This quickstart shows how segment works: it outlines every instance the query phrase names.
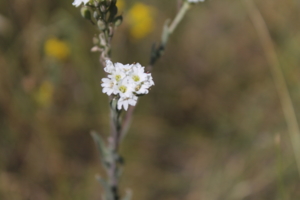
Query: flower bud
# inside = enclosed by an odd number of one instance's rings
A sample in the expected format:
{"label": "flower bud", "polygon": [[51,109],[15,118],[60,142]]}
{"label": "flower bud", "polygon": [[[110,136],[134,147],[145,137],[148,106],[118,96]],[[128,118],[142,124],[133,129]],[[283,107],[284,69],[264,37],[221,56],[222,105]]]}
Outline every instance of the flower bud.
{"label": "flower bud", "polygon": [[102,31],[106,29],[106,25],[104,21],[100,19],[97,21],[97,24],[98,28]]}
{"label": "flower bud", "polygon": [[94,11],[93,16],[96,20],[99,18],[99,15],[97,11]]}
{"label": "flower bud", "polygon": [[106,6],[105,2],[102,2],[100,5],[100,11],[101,13],[105,13],[106,11]]}
{"label": "flower bud", "polygon": [[114,19],[114,24],[116,27],[120,25],[121,25],[122,21],[123,21],[123,17],[121,16],[119,16]]}
{"label": "flower bud", "polygon": [[99,5],[99,4],[98,0],[94,0],[93,2],[95,7],[98,7]]}
{"label": "flower bud", "polygon": [[106,42],[104,33],[102,32],[103,33],[99,34],[100,44],[100,46],[106,46]]}
{"label": "flower bud", "polygon": [[81,13],[82,17],[86,19],[91,20],[91,11],[87,8],[89,7],[83,6],[81,9]]}

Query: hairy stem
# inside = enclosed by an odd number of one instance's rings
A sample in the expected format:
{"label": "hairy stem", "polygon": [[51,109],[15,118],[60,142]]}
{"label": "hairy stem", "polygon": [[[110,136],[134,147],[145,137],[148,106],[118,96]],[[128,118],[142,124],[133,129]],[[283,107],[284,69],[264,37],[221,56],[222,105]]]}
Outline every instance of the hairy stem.
{"label": "hairy stem", "polygon": [[184,2],[184,3],[177,14],[175,18],[169,27],[169,34],[172,34],[185,15],[187,11],[188,11],[190,7],[190,3]]}
{"label": "hairy stem", "polygon": [[166,21],[163,32],[162,33],[160,45],[159,45],[156,49],[154,45],[153,47],[149,64],[147,67],[147,71],[152,71],[153,66],[159,58],[163,55],[165,48],[170,36],[174,31],[177,27],[179,23],[180,23],[191,6],[190,3],[189,3],[185,1],[178,12],[174,19],[169,26],[169,20]]}
{"label": "hairy stem", "polygon": [[120,116],[121,112],[117,109],[117,100],[112,98],[111,103],[111,135],[109,139],[109,148],[112,154],[112,157],[109,164],[108,175],[109,183],[111,188],[111,192],[113,197],[113,200],[118,200],[120,199],[119,194],[119,176],[119,168],[120,158],[118,152],[120,140],[121,133],[121,129]]}

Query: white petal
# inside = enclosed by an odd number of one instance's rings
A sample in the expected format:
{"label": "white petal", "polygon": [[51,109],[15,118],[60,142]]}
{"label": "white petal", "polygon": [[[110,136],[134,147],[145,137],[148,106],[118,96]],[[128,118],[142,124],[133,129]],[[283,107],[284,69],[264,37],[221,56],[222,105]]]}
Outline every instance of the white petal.
{"label": "white petal", "polygon": [[122,104],[119,99],[117,106],[118,106],[118,110],[121,110],[122,106]]}
{"label": "white petal", "polygon": [[123,106],[124,106],[124,108],[127,112],[128,106],[128,102],[126,101]]}
{"label": "white petal", "polygon": [[75,1],[71,4],[77,7],[81,5],[83,2],[85,4],[89,2],[89,0],[73,0]]}
{"label": "white petal", "polygon": [[111,73],[115,70],[115,66],[113,64],[110,60],[106,60],[106,67],[104,69],[105,72],[110,73]]}

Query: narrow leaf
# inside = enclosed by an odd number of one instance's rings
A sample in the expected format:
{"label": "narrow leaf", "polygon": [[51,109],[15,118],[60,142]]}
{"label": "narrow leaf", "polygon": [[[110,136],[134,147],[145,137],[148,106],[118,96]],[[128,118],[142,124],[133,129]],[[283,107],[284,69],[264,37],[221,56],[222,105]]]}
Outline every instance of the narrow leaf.
{"label": "narrow leaf", "polygon": [[100,159],[105,168],[109,167],[107,165],[107,161],[109,156],[108,149],[107,149],[104,141],[101,136],[94,131],[92,131],[91,134],[94,141],[100,154]]}
{"label": "narrow leaf", "polygon": [[110,187],[106,180],[101,177],[100,175],[96,175],[96,177],[97,181],[101,184],[105,192],[105,196],[106,198],[104,199],[109,200],[113,200],[113,195],[111,191]]}

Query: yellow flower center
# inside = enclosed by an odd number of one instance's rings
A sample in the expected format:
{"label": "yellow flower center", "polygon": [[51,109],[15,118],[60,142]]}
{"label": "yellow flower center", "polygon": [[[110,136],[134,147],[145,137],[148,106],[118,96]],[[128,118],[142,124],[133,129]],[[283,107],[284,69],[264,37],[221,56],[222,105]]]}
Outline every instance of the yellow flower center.
{"label": "yellow flower center", "polygon": [[140,90],[141,86],[142,85],[139,85],[135,87],[136,92],[137,91]]}
{"label": "yellow flower center", "polygon": [[120,81],[121,79],[121,74],[120,76],[119,74],[115,76],[116,81]]}
{"label": "yellow flower center", "polygon": [[136,82],[140,81],[140,77],[136,75],[135,75],[131,78]]}
{"label": "yellow flower center", "polygon": [[127,91],[127,87],[123,85],[119,87],[119,90],[123,93],[125,93]]}

